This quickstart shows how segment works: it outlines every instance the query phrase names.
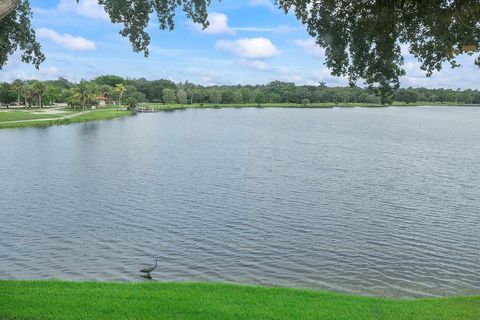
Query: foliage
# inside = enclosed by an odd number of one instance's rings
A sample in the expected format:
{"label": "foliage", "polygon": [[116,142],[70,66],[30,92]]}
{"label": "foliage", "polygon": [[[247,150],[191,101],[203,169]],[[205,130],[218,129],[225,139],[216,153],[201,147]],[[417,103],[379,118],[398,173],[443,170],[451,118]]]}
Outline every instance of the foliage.
{"label": "foliage", "polygon": [[86,110],[86,107],[87,103],[95,104],[96,103],[95,98],[96,94],[95,93],[95,87],[93,83],[82,79],[78,85],[74,87],[74,95],[73,95],[82,107],[83,110]]}
{"label": "foliage", "polygon": [[118,105],[121,106],[122,102],[123,93],[127,90],[126,89],[123,83],[117,83],[115,86],[115,90],[118,95]]}
{"label": "foliage", "polygon": [[[406,47],[422,63],[422,68],[430,76],[434,70],[440,70],[444,62],[449,62],[453,68],[458,65],[454,57],[464,53],[471,54],[478,52],[480,44],[480,0],[465,1],[459,0],[402,1],[382,0],[275,0],[276,4],[287,13],[293,10],[298,19],[306,25],[309,33],[315,38],[318,45],[325,48],[325,56],[326,64],[335,76],[348,76],[352,85],[359,81],[364,81],[372,90],[371,92],[379,95],[382,103],[391,103],[395,93],[399,86],[399,78],[406,73],[402,67],[404,61],[400,44]],[[159,28],[163,30],[174,28],[174,16],[180,7],[186,16],[194,22],[208,27],[207,8],[210,4],[210,0],[155,1],[143,0],[136,1],[98,0],[103,5],[111,21],[122,25],[121,35],[129,39],[135,52],[143,52],[147,57],[150,36],[146,31],[151,17],[155,15],[159,22]],[[22,60],[38,66],[44,59],[30,24],[31,15],[29,1],[22,0],[15,10],[0,22],[0,67],[5,64],[9,56],[19,48],[22,53]],[[148,100],[160,101],[164,89],[168,87],[164,82],[159,89],[145,93]],[[116,85],[115,80],[106,75],[104,79],[98,79],[101,84]],[[197,92],[186,86],[187,97],[192,102]],[[225,91],[225,100],[230,101],[230,93]],[[474,62],[480,66],[480,56]],[[253,99],[247,99],[244,95],[244,102],[249,102]],[[10,2],[19,0],[4,0]]]}
{"label": "foliage", "polygon": [[125,80],[121,77],[114,75],[103,75],[94,79],[93,81],[97,84],[103,86],[101,85],[106,85],[111,87],[115,87],[118,84],[124,84],[125,82]]}
{"label": "foliage", "polygon": [[16,91],[15,86],[8,83],[0,83],[0,104],[4,104],[4,105],[8,106],[14,102],[16,98]]}
{"label": "foliage", "polygon": [[213,90],[209,95],[210,99],[209,99],[211,103],[218,104],[222,103],[222,94],[221,92],[217,90]]}
{"label": "foliage", "polygon": [[186,104],[187,102],[187,94],[185,90],[181,89],[180,88],[177,92],[177,103],[182,104]]}
{"label": "foliage", "polygon": [[[312,85],[297,85],[288,82],[274,81],[266,85],[204,86],[189,83],[187,88],[184,83],[177,85],[169,80],[158,80],[148,81],[144,79],[132,79],[124,80],[120,78],[122,83],[116,83],[115,88],[108,85],[98,85],[97,81],[87,81],[83,80],[76,85],[64,79],[44,81],[25,81],[15,80],[12,84],[6,83],[0,85],[0,104],[10,105],[19,100],[21,104],[32,105],[38,104],[38,90],[34,91],[34,85],[43,84],[46,91],[41,90],[43,104],[60,103],[67,103],[72,106],[92,105],[97,103],[96,96],[106,97],[108,103],[122,99],[134,98],[139,103],[149,102],[153,103],[208,104],[229,104],[236,105],[257,103],[261,105],[266,103],[285,104],[293,103],[306,105],[324,103],[345,105],[359,103],[374,105],[380,103],[379,99],[371,89],[356,87],[328,87],[324,84]],[[431,104],[447,103],[452,104],[480,104],[480,90],[466,90],[411,88],[400,88],[391,99],[391,103],[401,103],[414,104],[418,103]],[[82,94],[86,95],[84,100],[80,99]]]}
{"label": "foliage", "polygon": [[14,11],[13,11],[4,18],[0,20],[0,71],[6,63],[11,55],[18,50],[21,52],[21,58],[23,62],[31,63],[37,67],[46,59],[41,52],[40,44],[36,41],[35,34],[30,22],[32,15],[30,7],[29,0],[21,0]]}
{"label": "foliage", "polygon": [[138,104],[137,99],[133,98],[135,97],[130,97],[128,98],[127,99],[127,103],[129,110],[133,110]]}
{"label": "foliage", "polygon": [[176,101],[176,99],[175,90],[167,88],[166,88],[162,90],[163,102],[166,103],[175,103]]}
{"label": "foliage", "polygon": [[259,107],[262,104],[267,102],[265,93],[263,91],[259,90],[257,90],[254,95],[255,97],[255,101]]}
{"label": "foliage", "polygon": [[45,93],[46,93],[47,89],[47,87],[45,83],[38,81],[34,81],[31,85],[31,90],[33,97],[35,97],[36,98],[38,103],[37,105],[41,108],[42,108],[42,98]]}
{"label": "foliage", "polygon": [[[405,74],[400,44],[409,46],[409,50],[422,64],[422,68],[430,76],[434,70],[441,70],[443,62],[449,62],[454,67],[458,66],[455,60],[456,56],[463,53],[471,54],[479,49],[480,37],[480,1],[441,0],[419,1],[364,0],[360,1],[340,0],[277,0],[278,4],[287,12],[292,9],[300,21],[307,25],[308,32],[316,39],[318,45],[325,48],[326,65],[332,70],[332,74],[338,76],[348,76],[352,84],[362,79],[380,95],[382,104],[390,102],[399,86],[399,77]],[[475,63],[480,66],[480,56]]]}

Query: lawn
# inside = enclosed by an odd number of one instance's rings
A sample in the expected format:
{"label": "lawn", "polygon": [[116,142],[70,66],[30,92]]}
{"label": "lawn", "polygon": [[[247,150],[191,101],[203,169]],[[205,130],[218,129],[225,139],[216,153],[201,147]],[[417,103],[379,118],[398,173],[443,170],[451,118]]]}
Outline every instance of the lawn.
{"label": "lawn", "polygon": [[68,123],[74,123],[91,121],[102,120],[106,120],[120,117],[130,115],[133,113],[130,111],[119,110],[109,109],[98,109],[94,111],[80,116],[69,119],[68,118]]}
{"label": "lawn", "polygon": [[[44,127],[54,125],[59,125],[73,123],[92,121],[101,120],[106,120],[125,116],[133,114],[129,111],[109,109],[98,109],[98,110],[81,115],[66,119],[61,119],[47,120],[43,121],[40,119],[47,118],[61,118],[63,115],[37,115],[41,117],[35,118],[40,120],[33,122],[28,122],[0,123],[0,129],[5,128],[32,127]],[[32,120],[30,119],[17,119],[20,120]],[[3,120],[6,121],[14,121],[12,120]],[[68,113],[72,114],[71,112]]]}
{"label": "lawn", "polygon": [[62,282],[52,281],[0,281],[0,319],[8,320],[13,319],[119,319],[239,319],[333,319],[337,320],[358,319],[427,319],[431,320],[454,319],[480,319],[480,297],[459,297],[428,299],[402,300],[346,295],[325,292],[278,288],[269,288],[220,284],[194,283],[161,283],[157,282],[135,283]]}
{"label": "lawn", "polygon": [[20,111],[11,111],[7,112],[0,112],[0,122],[16,121],[27,120],[41,119],[50,118],[58,118],[63,116],[64,115],[54,114],[35,114],[30,112]]}

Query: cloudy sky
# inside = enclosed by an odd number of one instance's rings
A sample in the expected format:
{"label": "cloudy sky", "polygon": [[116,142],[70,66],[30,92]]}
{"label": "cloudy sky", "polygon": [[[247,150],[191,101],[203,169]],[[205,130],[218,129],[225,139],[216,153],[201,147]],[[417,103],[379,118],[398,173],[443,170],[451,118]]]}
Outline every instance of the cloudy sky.
{"label": "cloudy sky", "polygon": [[[47,59],[39,70],[19,62],[19,55],[14,55],[0,74],[0,81],[10,81],[17,78],[26,79],[55,79],[61,76],[77,82],[82,78],[89,79],[102,74],[115,74],[127,77],[154,79],[165,78],[176,82],[188,80],[192,82],[204,84],[246,84],[267,83],[273,80],[291,81],[300,84],[315,84],[322,81],[331,86],[347,84],[345,79],[331,76],[329,70],[324,67],[323,49],[318,48],[294,15],[286,15],[274,6],[271,0],[229,0],[215,1],[210,10],[210,28],[204,30],[190,22],[181,13],[176,16],[176,29],[172,32],[158,30],[153,19],[149,28],[152,39],[149,58],[145,58],[142,53],[134,53],[129,42],[118,34],[120,26],[111,24],[96,0],[81,0],[78,6],[74,0],[31,0],[34,14],[33,24]],[[473,65],[473,58],[466,56],[459,59],[464,68],[452,70],[448,67],[427,79],[414,58],[407,56],[405,67],[408,75],[402,79],[402,86],[460,88],[480,88],[480,70]]]}

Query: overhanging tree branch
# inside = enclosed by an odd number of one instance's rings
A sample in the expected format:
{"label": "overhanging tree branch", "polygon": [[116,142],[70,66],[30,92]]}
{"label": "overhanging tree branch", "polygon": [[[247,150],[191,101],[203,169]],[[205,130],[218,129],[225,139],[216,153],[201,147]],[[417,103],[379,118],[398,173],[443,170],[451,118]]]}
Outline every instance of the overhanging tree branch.
{"label": "overhanging tree branch", "polygon": [[0,20],[4,19],[7,16],[14,11],[18,4],[20,0],[0,0]]}

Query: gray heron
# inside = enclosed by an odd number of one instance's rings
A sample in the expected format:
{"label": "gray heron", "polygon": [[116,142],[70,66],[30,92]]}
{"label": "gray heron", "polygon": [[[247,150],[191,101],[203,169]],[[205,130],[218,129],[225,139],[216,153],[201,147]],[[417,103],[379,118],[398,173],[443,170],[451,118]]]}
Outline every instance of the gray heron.
{"label": "gray heron", "polygon": [[156,269],[158,265],[158,260],[160,259],[156,258],[155,259],[155,264],[154,266],[145,268],[140,270],[140,272],[145,273],[145,277],[150,278],[151,278],[150,273]]}

